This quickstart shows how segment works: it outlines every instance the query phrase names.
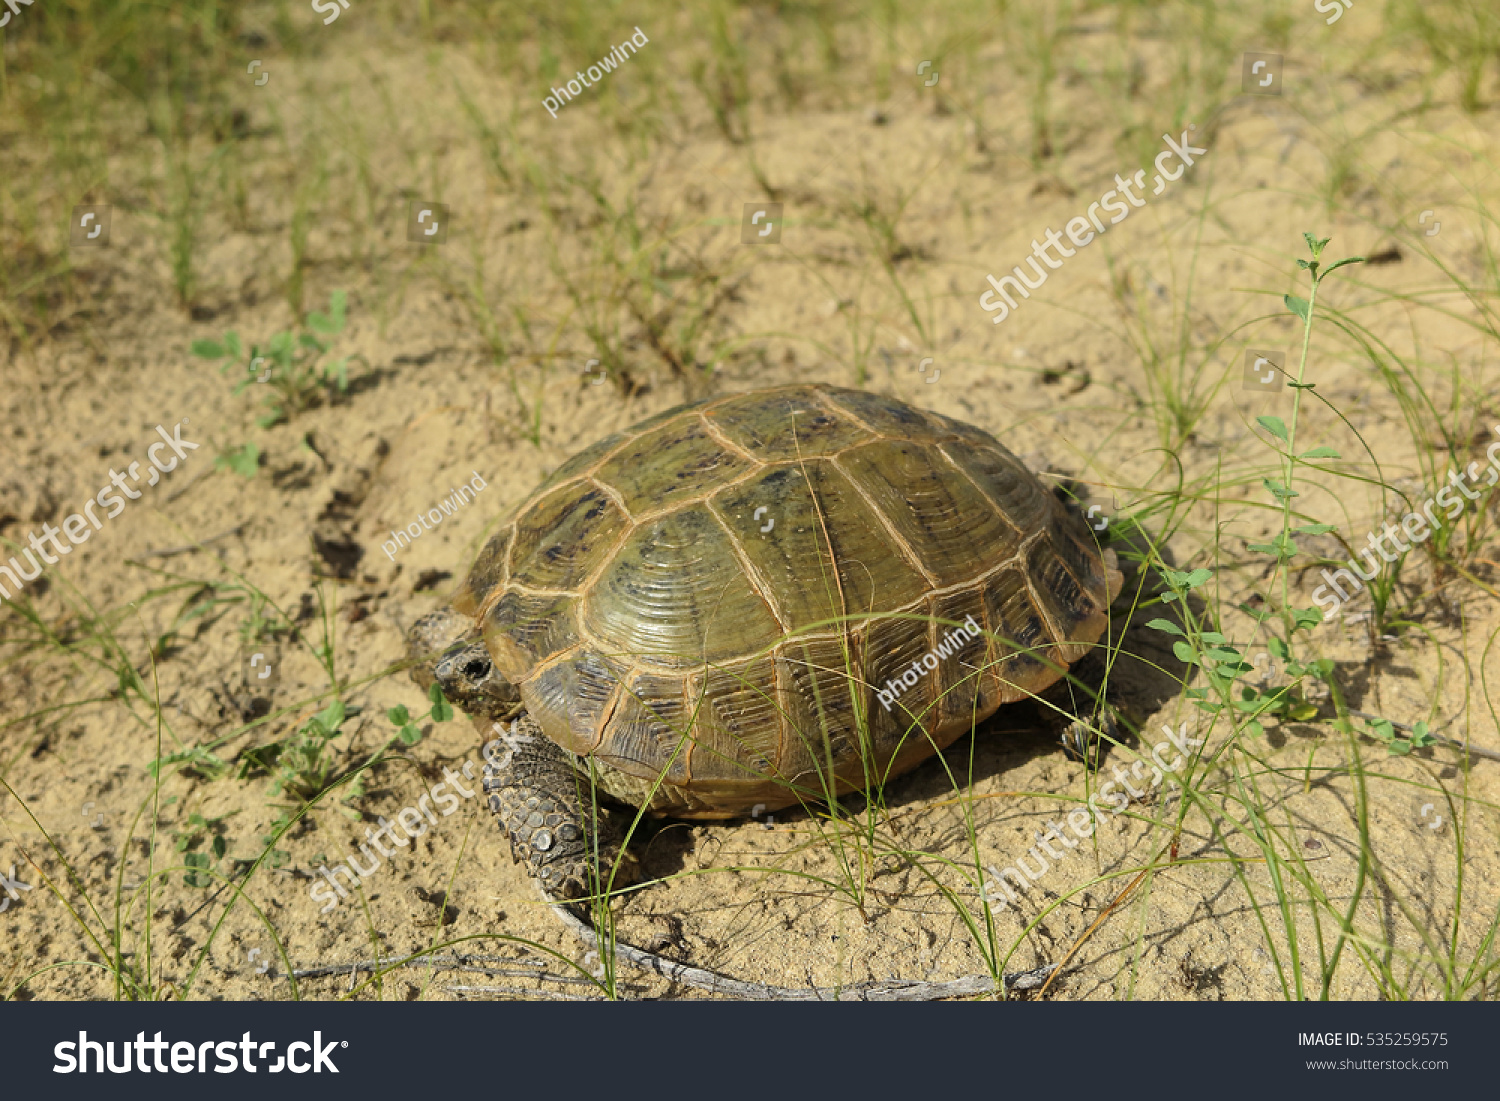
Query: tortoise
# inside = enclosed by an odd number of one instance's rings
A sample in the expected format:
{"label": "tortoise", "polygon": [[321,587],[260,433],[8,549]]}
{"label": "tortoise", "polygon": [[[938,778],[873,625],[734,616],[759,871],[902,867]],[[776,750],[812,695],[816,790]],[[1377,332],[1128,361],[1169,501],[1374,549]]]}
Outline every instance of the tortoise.
{"label": "tortoise", "polygon": [[1113,551],[1099,549],[1090,527],[991,435],[973,426],[868,391],[795,384],[677,406],[598,442],[562,465],[524,500],[482,551],[448,607],[419,619],[407,636],[418,684],[436,683],[480,728],[501,734],[487,744],[484,789],[512,844],[547,893],[574,898],[597,889],[603,857],[619,840],[592,792],[660,816],[720,820],[835,797],[906,772],[1008,703],[1047,689],[1102,636],[1122,580]]}

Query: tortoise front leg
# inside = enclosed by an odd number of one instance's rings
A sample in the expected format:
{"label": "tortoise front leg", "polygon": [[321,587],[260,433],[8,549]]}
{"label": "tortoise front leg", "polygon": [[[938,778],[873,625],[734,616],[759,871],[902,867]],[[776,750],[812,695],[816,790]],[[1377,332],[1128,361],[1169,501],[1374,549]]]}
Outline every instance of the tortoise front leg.
{"label": "tortoise front leg", "polygon": [[575,769],[572,758],[543,733],[531,717],[523,714],[507,727],[498,725],[500,737],[486,745],[483,783],[491,810],[496,814],[511,843],[513,856],[524,861],[545,892],[554,897],[576,899],[603,893],[620,850],[618,829],[607,816],[599,813],[597,793],[590,790],[588,778]]}

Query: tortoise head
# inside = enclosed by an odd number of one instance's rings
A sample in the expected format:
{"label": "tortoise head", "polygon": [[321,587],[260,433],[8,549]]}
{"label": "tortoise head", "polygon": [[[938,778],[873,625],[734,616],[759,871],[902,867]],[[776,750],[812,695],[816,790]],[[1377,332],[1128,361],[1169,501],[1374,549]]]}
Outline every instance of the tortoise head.
{"label": "tortoise head", "polygon": [[504,678],[495,667],[474,619],[451,608],[443,608],[417,620],[407,634],[408,653],[416,661],[411,670],[411,678],[425,689],[435,682],[440,685],[447,700],[470,715],[494,721],[511,718],[520,708],[520,696],[515,686]]}

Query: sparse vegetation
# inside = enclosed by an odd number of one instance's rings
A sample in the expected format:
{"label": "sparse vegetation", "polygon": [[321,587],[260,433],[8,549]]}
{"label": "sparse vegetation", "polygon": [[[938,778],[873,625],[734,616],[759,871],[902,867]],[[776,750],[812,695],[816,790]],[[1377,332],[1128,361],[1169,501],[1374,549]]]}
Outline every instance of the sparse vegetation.
{"label": "sparse vegetation", "polygon": [[325,363],[321,361],[345,326],[347,297],[344,291],[333,292],[328,313],[310,311],[300,332],[285,331],[274,334],[264,345],[252,344],[246,355],[236,332],[227,332],[222,341],[196,339],[191,347],[194,355],[211,360],[224,360],[220,367],[221,374],[240,368],[240,376],[233,391],[236,396],[259,384],[266,384],[270,392],[260,402],[267,411],[256,420],[260,428],[269,428],[323,400],[332,400],[349,388],[349,364],[352,359],[364,359],[358,353]]}

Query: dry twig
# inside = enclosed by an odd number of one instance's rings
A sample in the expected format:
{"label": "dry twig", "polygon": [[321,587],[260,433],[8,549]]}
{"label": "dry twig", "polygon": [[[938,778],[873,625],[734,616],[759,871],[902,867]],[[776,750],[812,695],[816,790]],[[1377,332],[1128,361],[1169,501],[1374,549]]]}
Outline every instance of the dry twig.
{"label": "dry twig", "polygon": [[[681,984],[724,997],[742,1000],[799,1001],[928,1001],[996,993],[996,983],[991,975],[976,975],[943,982],[892,979],[865,981],[837,987],[786,988],[733,979],[714,972],[667,960],[631,945],[619,942],[614,945],[616,958]],[[554,899],[545,898],[553,911],[591,950],[599,951],[598,935],[590,924]],[[1049,980],[1056,969],[1050,965],[1030,971],[1003,975],[1004,993],[1034,989]]]}

